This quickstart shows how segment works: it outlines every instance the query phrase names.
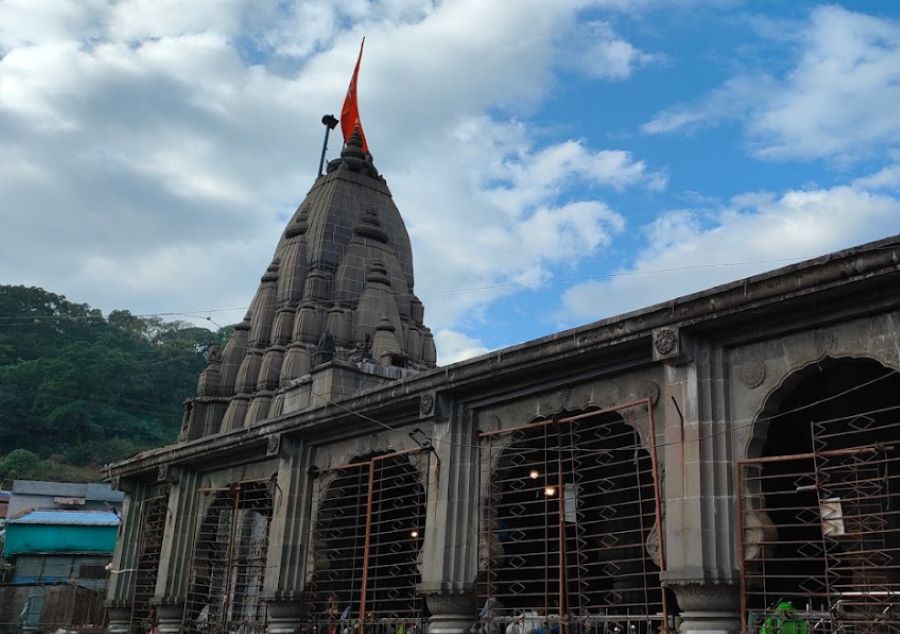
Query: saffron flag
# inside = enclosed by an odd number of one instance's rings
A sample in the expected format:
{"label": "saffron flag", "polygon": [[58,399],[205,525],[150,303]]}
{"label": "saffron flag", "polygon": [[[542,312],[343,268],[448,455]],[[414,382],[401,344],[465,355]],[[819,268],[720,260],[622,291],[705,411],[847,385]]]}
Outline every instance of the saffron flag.
{"label": "saffron flag", "polygon": [[360,48],[358,59],[355,66],[344,103],[342,107],[340,121],[345,145],[353,133],[354,129],[358,128],[358,132],[362,142],[362,148],[364,152],[368,152],[368,148],[367,143],[359,116],[357,97],[357,80],[363,49],[365,38],[363,38]]}

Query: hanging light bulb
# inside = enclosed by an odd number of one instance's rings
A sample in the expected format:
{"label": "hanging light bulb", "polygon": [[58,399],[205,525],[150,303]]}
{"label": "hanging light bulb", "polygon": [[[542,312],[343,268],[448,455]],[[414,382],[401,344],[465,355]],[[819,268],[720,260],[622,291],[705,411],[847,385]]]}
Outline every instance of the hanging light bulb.
{"label": "hanging light bulb", "polygon": [[546,496],[551,497],[555,495],[556,493],[556,488],[553,486],[549,486],[549,485],[545,487],[544,491]]}
{"label": "hanging light bulb", "polygon": [[532,469],[529,474],[529,477],[533,480],[535,480],[539,478],[540,474],[540,472],[536,469]]}
{"label": "hanging light bulb", "polygon": [[410,534],[412,538],[418,538],[419,534],[418,530],[417,529],[413,529]]}

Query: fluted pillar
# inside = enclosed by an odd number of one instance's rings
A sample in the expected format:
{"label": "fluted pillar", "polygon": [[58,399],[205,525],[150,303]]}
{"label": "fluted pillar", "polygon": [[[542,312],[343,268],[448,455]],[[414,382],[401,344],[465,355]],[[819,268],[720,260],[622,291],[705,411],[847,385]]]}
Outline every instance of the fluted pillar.
{"label": "fluted pillar", "polygon": [[107,601],[108,623],[107,630],[110,634],[127,633],[129,628],[134,582],[133,570],[136,566],[141,524],[140,511],[144,494],[144,487],[138,483],[128,480],[118,480],[112,485],[125,493],[121,514],[122,522],[120,526],[121,538],[117,540],[116,547],[111,564],[114,571],[125,571],[120,573],[111,572],[107,584]]}
{"label": "fluted pillar", "polygon": [[180,634],[184,604],[188,590],[194,533],[196,529],[199,498],[199,476],[196,472],[184,470],[176,470],[170,467],[167,476],[172,484],[169,499],[169,507],[170,511],[167,516],[162,544],[155,599],[160,634]]}
{"label": "fluted pillar", "polygon": [[736,519],[734,493],[730,425],[729,390],[725,351],[715,342],[694,338],[673,328],[660,328],[653,334],[654,356],[666,365],[666,389],[680,407],[666,408],[664,421],[665,435],[665,518],[666,568],[662,576],[666,584],[674,591],[682,617],[679,633],[717,633],[740,631],[740,614],[736,549]]}
{"label": "fluted pillar", "polygon": [[439,460],[432,461],[434,470],[429,480],[428,508],[423,549],[422,582],[420,588],[426,598],[431,614],[430,634],[467,634],[477,617],[475,591],[477,560],[479,469],[478,441],[473,416],[458,405],[437,394],[425,394],[420,404],[423,427],[431,424],[433,445]]}
{"label": "fluted pillar", "polygon": [[287,437],[272,436],[269,442],[269,452],[278,455],[277,490],[281,493],[276,502],[269,535],[269,545],[264,590],[266,598],[268,620],[267,629],[268,634],[294,634],[300,630],[302,615],[302,595],[307,557],[312,481],[309,471],[312,464],[312,449],[303,442]]}

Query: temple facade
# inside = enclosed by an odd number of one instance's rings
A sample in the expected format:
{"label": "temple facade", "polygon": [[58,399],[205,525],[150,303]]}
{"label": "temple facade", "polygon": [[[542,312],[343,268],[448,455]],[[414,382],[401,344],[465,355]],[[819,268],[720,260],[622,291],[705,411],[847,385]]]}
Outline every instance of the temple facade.
{"label": "temple facade", "polygon": [[432,336],[415,292],[410,241],[387,185],[353,137],[315,184],[286,227],[246,317],[222,351],[214,351],[186,410],[180,441],[110,466],[109,478],[127,496],[108,594],[109,632],[252,632],[328,634],[547,634],[774,631],[775,623],[801,621],[824,630],[895,631],[900,620],[900,235],[843,251],[439,368]]}

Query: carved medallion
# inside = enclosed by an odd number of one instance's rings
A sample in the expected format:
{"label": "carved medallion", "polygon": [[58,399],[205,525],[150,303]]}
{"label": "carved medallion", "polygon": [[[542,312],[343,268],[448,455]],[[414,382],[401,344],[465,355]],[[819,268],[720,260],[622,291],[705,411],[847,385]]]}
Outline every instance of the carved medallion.
{"label": "carved medallion", "polygon": [[644,384],[643,393],[650,401],[651,405],[656,405],[660,397],[661,389],[658,383],[653,380],[649,380]]}
{"label": "carved medallion", "polygon": [[675,352],[677,347],[677,334],[675,330],[671,328],[660,328],[654,332],[654,345],[659,356],[668,356]]}
{"label": "carved medallion", "polygon": [[434,394],[428,393],[421,396],[420,401],[420,417],[425,417],[433,414],[435,407],[435,398]]}
{"label": "carved medallion", "polygon": [[766,365],[760,360],[755,359],[744,363],[739,372],[739,378],[742,384],[748,388],[753,389],[759,387],[765,379],[766,373]]}

